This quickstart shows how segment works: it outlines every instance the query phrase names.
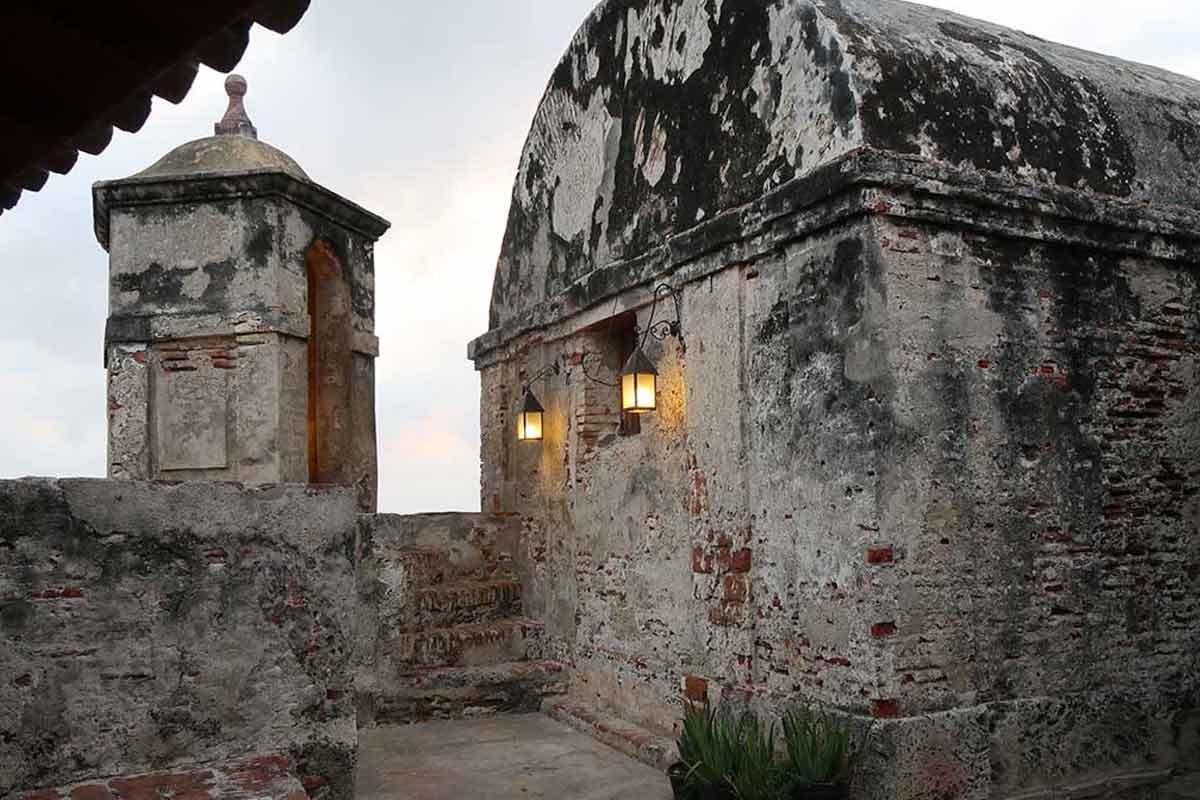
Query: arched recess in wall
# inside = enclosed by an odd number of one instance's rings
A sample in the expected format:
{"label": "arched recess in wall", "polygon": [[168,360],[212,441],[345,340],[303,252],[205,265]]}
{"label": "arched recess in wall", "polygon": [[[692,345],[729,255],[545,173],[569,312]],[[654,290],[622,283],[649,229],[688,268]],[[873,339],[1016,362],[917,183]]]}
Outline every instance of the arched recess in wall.
{"label": "arched recess in wall", "polygon": [[323,239],[316,239],[307,251],[306,260],[308,290],[307,299],[310,328],[308,343],[308,477],[310,483],[331,484],[347,484],[353,481],[349,472],[352,455],[351,386],[352,364],[352,325],[349,280],[341,260],[330,243]]}

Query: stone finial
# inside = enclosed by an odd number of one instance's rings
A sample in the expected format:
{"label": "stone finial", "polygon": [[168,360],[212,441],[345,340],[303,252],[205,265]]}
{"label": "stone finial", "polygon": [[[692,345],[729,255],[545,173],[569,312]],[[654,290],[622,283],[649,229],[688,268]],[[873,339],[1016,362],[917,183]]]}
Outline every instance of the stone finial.
{"label": "stone finial", "polygon": [[229,105],[222,119],[214,125],[215,135],[241,135],[257,139],[257,131],[248,116],[244,106],[243,99],[247,90],[247,83],[244,77],[236,74],[230,74],[225,81],[225,89],[229,98]]}

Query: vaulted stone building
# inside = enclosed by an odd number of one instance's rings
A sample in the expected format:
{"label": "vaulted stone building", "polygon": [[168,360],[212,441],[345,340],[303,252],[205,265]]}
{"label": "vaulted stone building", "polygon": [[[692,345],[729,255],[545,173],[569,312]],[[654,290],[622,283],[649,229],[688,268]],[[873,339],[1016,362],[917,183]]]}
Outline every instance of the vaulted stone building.
{"label": "vaulted stone building", "polygon": [[[469,347],[482,379],[482,506],[521,517],[525,609],[545,621],[547,648],[572,666],[569,696],[558,712],[586,726],[659,735],[669,734],[686,696],[746,704],[770,714],[805,700],[875,724],[861,774],[863,798],[1059,797],[1072,790],[1149,798],[1174,768],[1200,765],[1200,292],[1200,84],[1174,74],[1077,50],[933,9],[887,0],[753,2],[612,0],[593,11],[552,76],[523,152],[492,296],[490,330]],[[623,360],[641,344],[658,371],[657,412],[629,423],[616,385]],[[520,441],[513,431],[532,377],[545,439]],[[647,337],[652,313],[680,327]]]}

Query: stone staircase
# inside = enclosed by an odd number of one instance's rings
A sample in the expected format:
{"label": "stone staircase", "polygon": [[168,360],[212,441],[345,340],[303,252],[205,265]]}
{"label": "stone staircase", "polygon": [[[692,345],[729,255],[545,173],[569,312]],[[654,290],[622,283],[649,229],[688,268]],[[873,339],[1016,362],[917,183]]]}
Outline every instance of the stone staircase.
{"label": "stone staircase", "polygon": [[506,520],[480,515],[428,515],[399,518],[379,514],[370,524],[370,545],[374,556],[365,574],[360,575],[360,592],[374,593],[379,615],[373,623],[373,651],[357,687],[359,724],[396,724],[538,710],[546,699],[563,693],[567,687],[564,664],[543,657],[541,622],[523,616],[521,589],[512,555],[517,541]]}

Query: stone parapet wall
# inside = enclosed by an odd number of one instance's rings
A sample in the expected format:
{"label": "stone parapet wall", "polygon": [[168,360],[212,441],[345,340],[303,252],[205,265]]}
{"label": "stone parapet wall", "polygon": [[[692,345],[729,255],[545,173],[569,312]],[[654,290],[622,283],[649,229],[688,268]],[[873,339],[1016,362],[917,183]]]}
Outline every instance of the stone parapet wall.
{"label": "stone parapet wall", "polygon": [[26,480],[0,482],[0,765],[0,794],[267,754],[283,754],[315,796],[351,797],[357,743],[352,693],[357,513],[354,490],[283,486],[249,490],[234,485],[205,483],[163,484],[99,480]]}

